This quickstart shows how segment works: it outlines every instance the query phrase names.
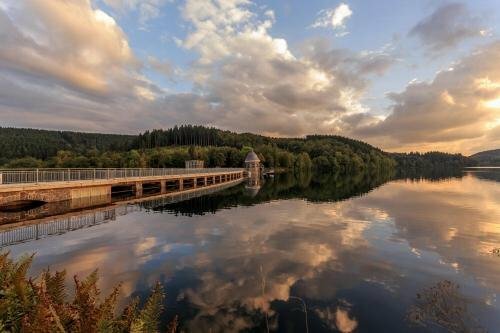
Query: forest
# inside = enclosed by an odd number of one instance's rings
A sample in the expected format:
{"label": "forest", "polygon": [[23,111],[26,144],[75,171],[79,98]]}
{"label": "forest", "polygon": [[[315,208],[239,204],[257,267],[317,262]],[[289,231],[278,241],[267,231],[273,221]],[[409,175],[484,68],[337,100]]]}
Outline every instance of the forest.
{"label": "forest", "polygon": [[258,155],[265,167],[283,170],[312,170],[321,173],[350,173],[371,170],[387,170],[397,168],[427,168],[437,166],[446,166],[461,167],[472,164],[471,160],[459,154],[448,154],[435,152],[423,154],[416,153],[402,154],[387,153],[364,142],[334,135],[312,135],[301,138],[275,138],[249,133],[237,133],[204,126],[183,125],[164,130],[147,131],[136,136],[128,135],[103,134],[8,128],[0,128],[0,165],[4,168],[78,168],[97,167],[101,168],[140,167],[168,168],[177,167],[184,167],[184,160],[195,159],[204,160],[207,167],[241,167],[248,152],[253,149]]}
{"label": "forest", "polygon": [[409,170],[416,169],[414,170],[429,169],[448,169],[453,168],[453,169],[476,165],[476,162],[472,159],[459,154],[452,154],[434,151],[432,152],[420,153],[416,152],[406,153],[393,153],[389,155],[397,162],[400,169]]}
{"label": "forest", "polygon": [[80,154],[92,149],[103,151],[109,150],[114,151],[124,151],[129,149],[137,136],[125,135],[103,134],[62,131],[55,131],[35,129],[15,128],[4,128],[0,127],[0,165],[5,164],[11,160],[16,158],[31,157],[38,159],[45,160],[56,155],[60,150],[68,150]]}

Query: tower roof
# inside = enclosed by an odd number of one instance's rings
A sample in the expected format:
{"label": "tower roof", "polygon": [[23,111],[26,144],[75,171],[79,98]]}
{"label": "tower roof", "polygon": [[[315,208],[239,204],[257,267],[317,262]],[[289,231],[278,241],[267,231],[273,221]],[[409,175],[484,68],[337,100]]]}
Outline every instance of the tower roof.
{"label": "tower roof", "polygon": [[245,159],[245,163],[250,162],[260,162],[260,160],[255,152],[252,149],[252,151],[248,153]]}

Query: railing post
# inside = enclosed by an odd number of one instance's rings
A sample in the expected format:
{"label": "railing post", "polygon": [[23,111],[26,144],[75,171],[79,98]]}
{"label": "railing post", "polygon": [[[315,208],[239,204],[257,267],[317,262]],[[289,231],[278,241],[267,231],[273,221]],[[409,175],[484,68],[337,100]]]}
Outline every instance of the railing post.
{"label": "railing post", "polygon": [[37,167],[36,172],[36,184],[40,183],[39,182],[39,170]]}
{"label": "railing post", "polygon": [[3,184],[3,172],[0,172],[0,185]]}

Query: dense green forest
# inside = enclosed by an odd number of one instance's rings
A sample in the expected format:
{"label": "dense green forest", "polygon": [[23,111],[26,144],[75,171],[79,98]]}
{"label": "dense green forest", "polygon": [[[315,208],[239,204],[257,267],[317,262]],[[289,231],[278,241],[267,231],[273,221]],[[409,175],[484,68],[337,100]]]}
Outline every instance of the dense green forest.
{"label": "dense green forest", "polygon": [[460,154],[429,153],[389,154],[364,142],[339,136],[327,135],[313,135],[302,138],[276,138],[248,133],[238,133],[201,126],[184,125],[165,130],[151,130],[136,136],[52,131],[28,129],[0,128],[0,165],[5,168],[76,167],[84,168],[89,167],[183,167],[185,159],[204,159],[206,167],[241,167],[247,153],[252,149],[258,154],[265,167],[277,168],[285,170],[297,170],[312,169],[319,173],[349,173],[370,170],[384,170],[393,169],[398,165],[404,168],[420,168],[438,166],[462,166],[471,164],[470,160]]}
{"label": "dense green forest", "polygon": [[413,152],[409,153],[392,153],[390,155],[397,163],[400,168],[405,170],[418,169],[416,170],[427,169],[441,169],[460,168],[468,166],[473,166],[477,163],[473,160],[460,154],[453,154],[438,152],[430,152],[424,153]]}
{"label": "dense green forest", "polygon": [[16,158],[20,158],[28,156],[44,160],[56,155],[59,150],[69,150],[78,153],[83,153],[90,149],[105,150],[128,150],[136,138],[136,136],[107,134],[86,133],[63,131],[54,131],[34,129],[14,128],[0,128],[0,165]]}

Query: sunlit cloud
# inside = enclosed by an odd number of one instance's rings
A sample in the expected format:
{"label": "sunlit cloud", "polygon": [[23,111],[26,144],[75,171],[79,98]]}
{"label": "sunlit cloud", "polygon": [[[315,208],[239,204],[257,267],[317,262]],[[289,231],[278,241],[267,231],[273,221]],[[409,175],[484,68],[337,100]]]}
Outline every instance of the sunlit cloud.
{"label": "sunlit cloud", "polygon": [[498,98],[496,99],[487,101],[484,103],[486,107],[496,109],[500,109],[500,98]]}
{"label": "sunlit cloud", "polygon": [[345,28],[345,24],[348,18],[350,18],[353,13],[349,6],[349,5],[342,3],[334,8],[321,10],[318,14],[318,18],[316,20],[311,26],[313,28],[324,28],[341,29]]}
{"label": "sunlit cloud", "polygon": [[493,148],[500,143],[492,141],[487,132],[498,119],[498,109],[500,105],[498,97],[500,93],[500,72],[497,65],[497,61],[500,57],[500,42],[494,42],[479,48],[471,55],[465,57],[454,64],[453,69],[438,72],[431,82],[410,82],[403,92],[389,94],[389,98],[393,101],[390,114],[384,119],[376,123],[354,129],[356,134],[367,137],[376,137],[380,140],[385,140],[383,145],[394,150],[423,150],[440,149],[472,153],[479,146],[487,144]]}

